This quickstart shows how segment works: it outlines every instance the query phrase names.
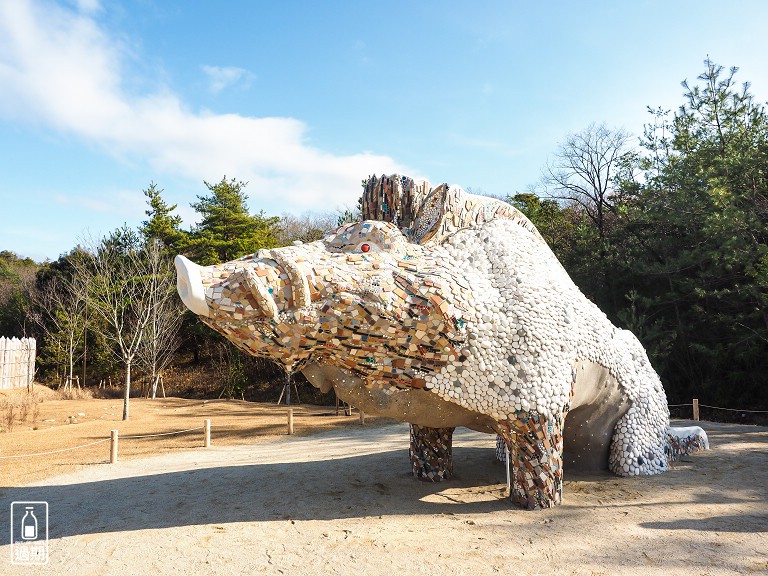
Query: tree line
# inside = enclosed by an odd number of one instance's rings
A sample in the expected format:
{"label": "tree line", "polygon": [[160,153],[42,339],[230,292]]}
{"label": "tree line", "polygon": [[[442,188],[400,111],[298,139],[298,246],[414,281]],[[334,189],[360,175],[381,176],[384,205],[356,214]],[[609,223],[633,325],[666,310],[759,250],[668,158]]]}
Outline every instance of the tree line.
{"label": "tree line", "polygon": [[[636,333],[661,377],[671,403],[686,402],[693,396],[724,407],[768,409],[768,119],[763,105],[756,102],[747,84],[736,84],[737,68],[727,70],[709,60],[694,84],[683,82],[683,102],[677,112],[649,108],[649,119],[637,144],[627,131],[596,123],[564,138],[542,171],[541,180],[525,191],[505,196],[533,221],[579,287],[617,324]],[[202,265],[226,261],[266,248],[316,240],[332,227],[358,217],[354,210],[336,214],[274,217],[248,211],[244,182],[223,177],[192,203],[200,222],[187,230],[154,182],[145,190],[147,219],[136,229],[125,226],[100,239],[86,241],[55,261],[40,265],[7,252],[0,252],[0,335],[35,335],[39,340],[41,370],[70,386],[85,356],[90,367],[89,377],[123,371],[126,419],[133,367],[138,369],[149,383],[148,393],[155,396],[164,371],[184,354],[199,362],[200,350],[216,350],[218,375],[228,395],[241,394],[250,374],[271,369],[242,355],[180,307],[171,258],[181,252]]]}
{"label": "tree line", "polygon": [[168,205],[161,190],[154,182],[145,190],[147,219],[136,230],[126,225],[100,238],[87,239],[55,261],[39,265],[9,252],[0,252],[0,334],[31,335],[38,339],[40,375],[66,388],[79,385],[81,379],[94,383],[120,372],[123,380],[123,419],[129,419],[132,376],[137,370],[145,377],[147,396],[156,397],[166,369],[184,354],[192,354],[197,362],[201,348],[216,356],[217,379],[224,383],[228,395],[233,396],[249,377],[243,367],[247,361],[233,347],[187,312],[176,293],[173,257],[181,252],[203,265],[225,261],[266,248],[317,239],[349,215],[341,214],[272,217],[249,212],[244,182],[224,177],[217,183],[204,182],[208,192],[191,204],[201,221],[185,231],[175,205]]}
{"label": "tree line", "polygon": [[530,191],[507,198],[533,220],[580,288],[617,324],[633,331],[644,344],[672,403],[689,402],[694,396],[713,406],[768,410],[768,130],[768,120],[764,106],[754,100],[749,83],[736,83],[737,68],[727,70],[708,59],[696,83],[683,82],[683,102],[677,111],[649,108],[650,119],[637,146],[626,131],[594,124],[564,140],[543,171],[541,181]]}

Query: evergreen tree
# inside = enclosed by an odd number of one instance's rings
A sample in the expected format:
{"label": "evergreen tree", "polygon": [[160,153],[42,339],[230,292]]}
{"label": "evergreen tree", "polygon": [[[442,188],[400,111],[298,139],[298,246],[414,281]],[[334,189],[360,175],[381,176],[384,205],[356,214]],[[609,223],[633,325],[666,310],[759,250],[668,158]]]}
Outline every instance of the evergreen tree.
{"label": "evergreen tree", "polygon": [[31,295],[34,291],[34,285],[35,275],[39,266],[29,258],[21,258],[12,252],[8,251],[0,251],[0,336],[13,337],[11,336],[23,337],[29,335],[29,331],[32,327],[28,325],[26,312],[30,304]]}
{"label": "evergreen tree", "polygon": [[[676,113],[649,108],[654,120],[646,126],[640,155],[633,150],[613,156],[612,179],[593,177],[609,195],[588,195],[561,177],[561,189],[579,194],[561,195],[574,203],[545,206],[547,202],[526,193],[510,200],[533,220],[578,286],[616,323],[631,330],[641,339],[655,368],[659,371],[671,402],[689,402],[692,397],[704,398],[712,406],[768,408],[768,114],[749,92],[749,85],[735,83],[736,68],[727,70],[707,59],[704,70],[695,83],[683,82],[685,102]],[[560,147],[559,157],[576,158],[575,167],[592,166],[580,152],[585,146]],[[602,198],[605,210],[596,210]]]}
{"label": "evergreen tree", "polygon": [[198,197],[199,201],[190,205],[203,217],[200,223],[192,232],[189,251],[195,261],[203,265],[227,261],[249,254],[254,253],[260,249],[277,246],[277,225],[280,219],[276,217],[267,217],[261,212],[254,215],[250,214],[244,189],[247,183],[235,179],[227,180],[225,176],[220,182],[213,184],[205,182],[210,194]]}
{"label": "evergreen tree", "polygon": [[177,209],[177,205],[168,205],[162,197],[163,190],[158,188],[155,183],[151,182],[148,188],[142,192],[147,198],[148,208],[145,212],[149,219],[143,222],[140,230],[146,241],[156,239],[160,240],[168,253],[176,254],[184,251],[188,244],[188,233],[180,229],[182,218],[173,212]]}
{"label": "evergreen tree", "polygon": [[762,105],[755,104],[747,83],[739,87],[734,83],[735,68],[727,71],[707,59],[705,72],[698,77],[699,84],[684,83],[685,103],[671,120],[663,111],[655,111],[655,124],[646,131],[645,146],[648,152],[642,166],[646,171],[644,182],[628,195],[624,245],[639,298],[634,302],[648,318],[661,323],[671,344],[663,367],[675,399],[701,397],[730,406],[767,405],[768,365],[768,118]]}
{"label": "evergreen tree", "polygon": [[533,192],[527,193],[519,193],[505,199],[506,201],[522,212],[536,227],[560,261],[564,262],[568,260],[574,248],[576,228],[579,219],[578,210],[571,207],[562,207],[553,199],[542,199]]}

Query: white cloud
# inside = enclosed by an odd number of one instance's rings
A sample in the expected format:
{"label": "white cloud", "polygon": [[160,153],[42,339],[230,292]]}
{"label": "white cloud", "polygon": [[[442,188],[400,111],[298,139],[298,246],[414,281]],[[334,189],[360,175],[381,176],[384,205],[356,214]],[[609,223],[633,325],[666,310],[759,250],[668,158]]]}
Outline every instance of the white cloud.
{"label": "white cloud", "polygon": [[107,214],[117,214],[123,217],[135,219],[140,216],[144,216],[146,205],[145,199],[142,193],[129,190],[106,192],[96,198],[87,196],[80,196],[58,193],[53,194],[54,201],[61,206],[69,207],[82,208],[92,212]]}
{"label": "white cloud", "polygon": [[[305,123],[293,118],[260,118],[192,111],[171,91],[134,95],[124,89],[123,77],[126,73],[123,47],[108,36],[88,9],[80,13],[42,0],[0,0],[0,105],[0,115],[16,121],[32,122],[83,138],[116,156],[145,159],[157,169],[196,180],[216,180],[225,174],[249,181],[247,192],[258,204],[270,204],[274,209],[305,210],[350,203],[360,194],[360,180],[372,173],[409,172],[391,158],[366,152],[345,156],[333,155],[307,144]],[[237,69],[209,67],[221,84],[241,78]],[[84,1],[79,4],[97,7],[97,3]]]}
{"label": "white cloud", "polygon": [[95,13],[101,10],[101,4],[100,0],[75,0],[75,4],[80,11],[86,13]]}
{"label": "white cloud", "polygon": [[223,67],[204,65],[201,67],[209,80],[209,89],[214,93],[218,93],[227,88],[241,81],[248,82],[254,77],[248,70],[236,67]]}

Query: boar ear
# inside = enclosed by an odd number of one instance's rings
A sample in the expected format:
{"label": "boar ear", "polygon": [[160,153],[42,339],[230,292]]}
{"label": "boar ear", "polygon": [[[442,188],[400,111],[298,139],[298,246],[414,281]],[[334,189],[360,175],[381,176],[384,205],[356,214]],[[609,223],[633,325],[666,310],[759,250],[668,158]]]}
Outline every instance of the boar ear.
{"label": "boar ear", "polygon": [[415,216],[409,235],[413,241],[420,244],[424,244],[433,238],[438,232],[441,226],[445,210],[445,204],[449,188],[447,184],[442,184],[431,191],[421,203]]}

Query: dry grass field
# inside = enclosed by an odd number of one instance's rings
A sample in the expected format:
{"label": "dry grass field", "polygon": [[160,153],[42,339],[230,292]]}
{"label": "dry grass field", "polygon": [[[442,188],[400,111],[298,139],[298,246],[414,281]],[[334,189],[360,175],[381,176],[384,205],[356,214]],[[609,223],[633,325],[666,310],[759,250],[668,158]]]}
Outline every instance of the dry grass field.
{"label": "dry grass field", "polygon": [[[17,486],[74,470],[80,467],[108,462],[110,446],[108,439],[113,428],[119,431],[119,459],[124,460],[149,456],[164,452],[201,447],[203,443],[203,426],[205,418],[212,421],[212,444],[219,446],[251,444],[262,442],[287,434],[287,406],[270,403],[258,403],[235,400],[196,400],[177,398],[154,399],[131,398],[131,420],[122,421],[122,399],[61,399],[59,393],[43,386],[35,385],[33,394],[34,402],[29,402],[26,390],[0,391],[0,453],[0,457],[57,451],[102,441],[82,448],[27,458],[0,458],[0,486]],[[335,407],[294,405],[294,434],[301,435],[342,427],[360,427],[357,410],[352,416],[336,415]],[[132,440],[128,436],[160,434],[196,428],[186,433]],[[385,419],[366,417],[366,425],[374,427]],[[14,424],[8,425],[8,405],[14,405]],[[25,413],[23,407],[25,401],[29,404]]]}

